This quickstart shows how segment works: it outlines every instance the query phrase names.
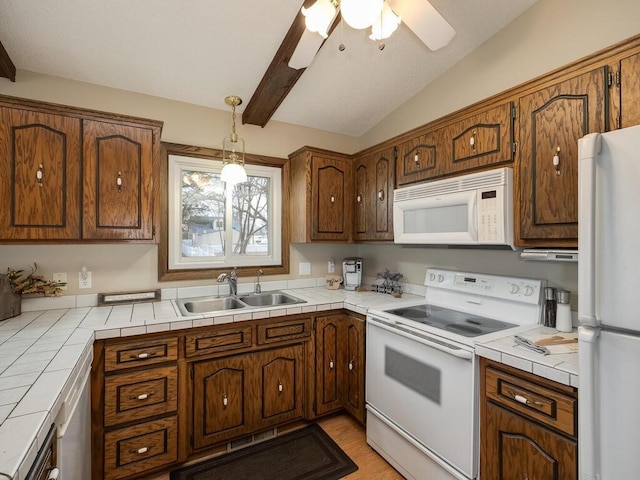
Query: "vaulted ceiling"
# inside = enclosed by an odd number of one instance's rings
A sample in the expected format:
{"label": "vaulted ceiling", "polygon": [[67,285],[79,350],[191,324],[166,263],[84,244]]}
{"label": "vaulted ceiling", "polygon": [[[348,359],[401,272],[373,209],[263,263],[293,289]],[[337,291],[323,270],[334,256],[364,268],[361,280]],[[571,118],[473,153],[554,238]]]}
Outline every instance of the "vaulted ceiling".
{"label": "vaulted ceiling", "polygon": [[[6,57],[19,69],[15,81],[20,82],[20,69],[226,110],[223,97],[230,94],[240,95],[245,101],[238,109],[246,123],[263,125],[270,119],[359,137],[532,5],[537,0],[430,0],[432,4],[457,32],[450,45],[432,52],[403,24],[385,44],[384,51],[368,38],[368,32],[338,24],[307,69],[295,70],[286,66],[303,30],[300,9],[305,0],[235,0],[231,1],[207,0],[55,0],[1,0],[0,5],[0,40],[9,56],[3,56],[0,46],[0,76],[5,72]],[[346,47],[343,52],[337,48],[342,42]]]}

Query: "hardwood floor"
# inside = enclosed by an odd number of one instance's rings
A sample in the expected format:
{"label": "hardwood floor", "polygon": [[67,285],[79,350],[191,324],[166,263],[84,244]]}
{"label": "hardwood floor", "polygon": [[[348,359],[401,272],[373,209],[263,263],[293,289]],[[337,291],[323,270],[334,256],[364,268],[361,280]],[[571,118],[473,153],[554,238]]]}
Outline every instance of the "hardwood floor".
{"label": "hardwood floor", "polygon": [[[400,480],[404,478],[394,469],[366,443],[365,429],[348,415],[344,414],[321,419],[317,422],[358,466],[357,471],[343,478],[347,480]],[[146,480],[169,480],[169,473],[158,476],[150,477]]]}

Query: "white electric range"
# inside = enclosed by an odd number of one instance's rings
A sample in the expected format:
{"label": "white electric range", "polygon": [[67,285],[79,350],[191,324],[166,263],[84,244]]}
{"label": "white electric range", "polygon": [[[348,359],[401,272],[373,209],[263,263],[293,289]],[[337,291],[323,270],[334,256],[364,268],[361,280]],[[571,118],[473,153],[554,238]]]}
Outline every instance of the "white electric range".
{"label": "white electric range", "polygon": [[367,316],[366,359],[367,442],[407,478],[419,480],[468,480],[478,478],[479,450],[479,407],[478,368],[474,351],[475,342],[514,333],[539,322],[541,318],[543,281],[539,280],[432,269],[428,269],[425,276],[426,298],[401,306],[371,309]]}

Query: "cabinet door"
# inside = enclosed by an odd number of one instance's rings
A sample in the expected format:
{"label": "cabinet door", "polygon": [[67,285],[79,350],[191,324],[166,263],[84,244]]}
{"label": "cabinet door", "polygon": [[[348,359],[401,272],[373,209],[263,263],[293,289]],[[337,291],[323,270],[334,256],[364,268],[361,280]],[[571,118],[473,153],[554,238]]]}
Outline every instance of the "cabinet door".
{"label": "cabinet door", "polygon": [[368,221],[371,195],[370,192],[372,187],[370,184],[369,157],[358,160],[354,165],[355,204],[354,217],[354,233],[357,241],[368,239],[369,227]]}
{"label": "cabinet door", "polygon": [[344,366],[340,365],[345,355],[341,354],[342,322],[342,317],[338,315],[317,317],[315,326],[316,342],[316,391],[315,412],[317,416],[342,407],[341,386],[343,382]]}
{"label": "cabinet door", "polygon": [[261,394],[261,404],[260,413],[255,430],[303,417],[304,411],[303,388],[304,390],[304,345],[297,345],[291,347],[255,354],[252,361],[257,364],[255,369],[259,374],[259,386]]}
{"label": "cabinet door", "polygon": [[448,156],[449,160],[445,165],[445,174],[461,172],[488,166],[513,162],[513,104],[509,102],[502,105],[477,114],[453,124],[445,128],[446,133],[447,149],[451,149]]}
{"label": "cabinet door", "polygon": [[[577,246],[578,198],[578,181],[577,140],[589,132],[605,132],[606,94],[605,69],[601,68],[583,74],[529,94],[519,99],[520,162],[516,173],[517,179],[515,197],[517,245]],[[554,157],[557,153],[559,161],[557,169],[554,165]]]}
{"label": "cabinet door", "polygon": [[328,240],[349,241],[350,236],[352,195],[351,170],[351,162],[347,160],[329,158],[314,155],[312,159],[311,173],[312,177],[312,225],[311,240]]}
{"label": "cabinet door", "polygon": [[74,118],[31,111],[0,107],[0,203],[0,240],[78,239],[80,235],[80,121]]}
{"label": "cabinet door", "polygon": [[624,128],[636,125],[640,125],[640,52],[621,60],[619,69],[620,75],[620,123],[620,128]]}
{"label": "cabinet door", "polygon": [[363,321],[351,317],[347,317],[346,340],[346,364],[347,368],[346,372],[345,389],[345,409],[362,423],[364,423],[365,410],[364,409],[364,392],[365,380],[364,376],[365,348],[365,330]]}
{"label": "cabinet door", "polygon": [[84,198],[83,238],[91,239],[153,240],[154,235],[153,215],[154,211],[154,176],[153,131],[149,129],[95,121],[85,120],[83,134],[84,174],[83,190]]}
{"label": "cabinet door", "polygon": [[442,143],[438,141],[441,131],[436,131],[423,134],[398,146],[398,157],[396,165],[396,178],[398,186],[423,181],[440,175],[442,170]]}
{"label": "cabinet door", "polygon": [[196,449],[215,444],[221,441],[245,434],[249,431],[251,411],[245,393],[250,391],[250,377],[251,371],[247,369],[246,356],[240,356],[193,364],[193,448]]}
{"label": "cabinet door", "polygon": [[372,158],[372,165],[371,172],[373,176],[371,183],[372,187],[371,230],[368,236],[368,240],[393,240],[393,192],[395,181],[395,172],[394,149],[390,148],[376,155]]}
{"label": "cabinet door", "polygon": [[517,479],[540,480],[572,480],[577,478],[577,443],[554,433],[507,410],[486,402],[486,422],[483,426],[486,430],[483,435],[481,459],[481,470],[482,478],[488,480],[510,480]]}

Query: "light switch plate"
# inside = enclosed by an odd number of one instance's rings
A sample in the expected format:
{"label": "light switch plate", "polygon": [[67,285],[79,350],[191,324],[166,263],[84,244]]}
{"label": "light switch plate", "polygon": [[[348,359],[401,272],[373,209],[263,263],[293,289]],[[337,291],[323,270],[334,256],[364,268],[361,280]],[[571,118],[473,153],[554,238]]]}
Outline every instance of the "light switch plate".
{"label": "light switch plate", "polygon": [[58,287],[62,290],[67,290],[67,273],[65,272],[63,273],[53,273],[52,276],[52,281],[55,283],[64,283],[65,285]]}
{"label": "light switch plate", "polygon": [[299,275],[310,275],[311,273],[311,264],[308,262],[301,262],[299,265]]}

